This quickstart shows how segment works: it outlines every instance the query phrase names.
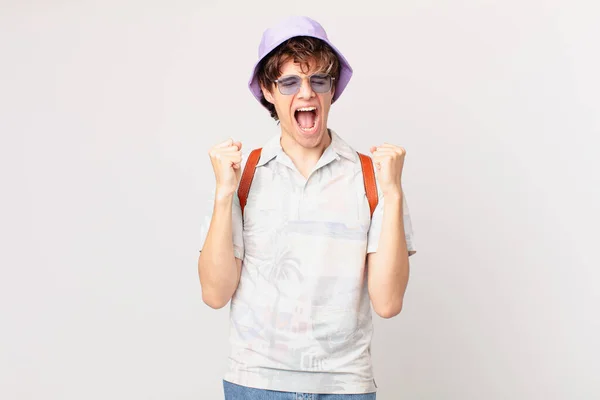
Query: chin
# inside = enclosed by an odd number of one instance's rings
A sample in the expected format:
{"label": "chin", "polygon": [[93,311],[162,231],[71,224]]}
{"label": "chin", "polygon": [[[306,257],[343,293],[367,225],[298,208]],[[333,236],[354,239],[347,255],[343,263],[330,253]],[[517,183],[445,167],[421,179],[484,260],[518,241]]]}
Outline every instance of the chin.
{"label": "chin", "polygon": [[326,129],[320,129],[315,131],[308,134],[296,128],[293,132],[294,139],[303,147],[308,148],[313,148],[317,147],[327,138],[328,134]]}

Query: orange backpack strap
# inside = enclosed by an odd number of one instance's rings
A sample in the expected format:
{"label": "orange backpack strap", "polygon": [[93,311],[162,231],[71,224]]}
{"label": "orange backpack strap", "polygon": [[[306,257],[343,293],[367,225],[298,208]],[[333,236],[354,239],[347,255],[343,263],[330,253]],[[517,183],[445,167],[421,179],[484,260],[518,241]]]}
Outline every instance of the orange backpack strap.
{"label": "orange backpack strap", "polygon": [[242,215],[243,218],[243,214],[250,188],[254,175],[256,166],[260,158],[262,148],[259,148],[252,151],[249,156],[243,171],[238,189],[238,194]]}
{"label": "orange backpack strap", "polygon": [[378,203],[378,194],[373,164],[370,157],[364,154],[358,153],[360,159],[363,175],[364,186],[370,209],[371,217],[372,217],[376,207]]}

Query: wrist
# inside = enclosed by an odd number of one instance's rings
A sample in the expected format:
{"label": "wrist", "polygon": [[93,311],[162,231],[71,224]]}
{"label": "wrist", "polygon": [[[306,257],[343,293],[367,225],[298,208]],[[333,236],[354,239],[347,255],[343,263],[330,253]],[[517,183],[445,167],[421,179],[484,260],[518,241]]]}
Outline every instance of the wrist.
{"label": "wrist", "polygon": [[215,193],[215,202],[223,202],[227,203],[233,199],[236,190],[231,188],[217,187]]}
{"label": "wrist", "polygon": [[403,195],[403,191],[401,185],[397,185],[399,186],[389,187],[391,188],[385,188],[383,191],[382,189],[383,197],[389,200],[402,200]]}

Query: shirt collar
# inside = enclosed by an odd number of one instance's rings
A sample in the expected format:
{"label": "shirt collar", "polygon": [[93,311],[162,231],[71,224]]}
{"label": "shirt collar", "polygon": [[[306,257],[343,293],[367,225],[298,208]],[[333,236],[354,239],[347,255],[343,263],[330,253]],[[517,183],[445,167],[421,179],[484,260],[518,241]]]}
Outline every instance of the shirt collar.
{"label": "shirt collar", "polygon": [[[338,136],[336,132],[329,128],[332,140],[330,145],[325,151],[325,153],[332,152],[336,155],[343,157],[353,162],[358,161],[358,155],[345,141]],[[281,134],[278,134],[267,141],[267,143],[263,146],[260,159],[257,166],[261,166],[265,164],[284,153],[280,143]]]}
{"label": "shirt collar", "polygon": [[356,151],[347,143],[339,136],[338,136],[336,132],[330,129],[332,140],[331,147],[336,154],[345,158],[353,162],[358,162],[358,155]]}

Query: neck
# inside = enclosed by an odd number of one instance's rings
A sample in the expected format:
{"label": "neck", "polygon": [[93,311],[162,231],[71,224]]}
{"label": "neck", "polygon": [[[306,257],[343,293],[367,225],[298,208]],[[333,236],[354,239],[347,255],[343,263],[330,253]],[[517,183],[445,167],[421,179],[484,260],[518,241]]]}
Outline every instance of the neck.
{"label": "neck", "polygon": [[307,177],[314,168],[324,152],[331,142],[331,137],[328,128],[322,136],[322,140],[317,146],[309,148],[304,147],[294,140],[289,134],[282,132],[280,141],[282,149],[290,158],[296,167],[304,177]]}

